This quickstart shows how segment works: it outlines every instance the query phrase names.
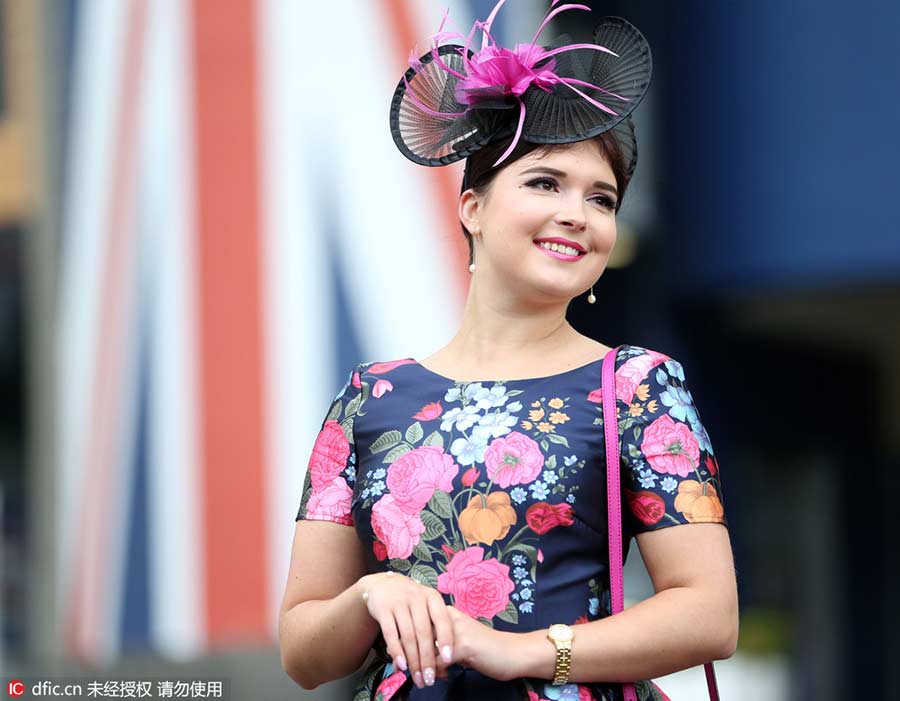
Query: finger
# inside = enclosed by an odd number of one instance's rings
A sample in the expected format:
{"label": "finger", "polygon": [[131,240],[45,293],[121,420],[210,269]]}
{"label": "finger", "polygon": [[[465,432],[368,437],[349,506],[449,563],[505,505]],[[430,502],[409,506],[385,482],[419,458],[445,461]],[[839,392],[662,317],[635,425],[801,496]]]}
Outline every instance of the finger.
{"label": "finger", "polygon": [[399,635],[397,626],[392,611],[380,616],[376,619],[379,623],[383,637],[385,641],[387,651],[394,662],[395,666],[402,671],[408,670],[408,664],[403,651],[403,646]]}
{"label": "finger", "polygon": [[442,666],[447,667],[452,661],[454,640],[453,631],[453,625],[446,605],[441,595],[435,591],[428,599],[428,608],[435,633],[436,647],[438,651]]}
{"label": "finger", "polygon": [[407,605],[401,604],[394,611],[394,616],[409,670],[414,682],[420,688],[424,687],[419,656],[416,631]]}
{"label": "finger", "polygon": [[410,610],[417,639],[420,664],[424,682],[427,687],[433,685],[435,677],[435,649],[434,644],[435,636],[427,602],[428,594],[423,587],[410,602]]}

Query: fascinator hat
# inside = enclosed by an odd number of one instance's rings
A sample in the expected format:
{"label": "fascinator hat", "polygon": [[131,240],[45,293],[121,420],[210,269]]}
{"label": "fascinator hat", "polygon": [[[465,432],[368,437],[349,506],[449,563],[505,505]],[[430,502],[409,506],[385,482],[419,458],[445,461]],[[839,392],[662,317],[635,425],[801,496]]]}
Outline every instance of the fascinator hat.
{"label": "fascinator hat", "polygon": [[[537,41],[551,19],[567,11],[592,9],[585,5],[554,0],[530,42],[509,48],[498,45],[491,35],[491,25],[505,0],[498,1],[485,21],[476,21],[467,36],[444,30],[448,15],[446,11],[437,33],[432,36],[433,48],[420,57],[414,48],[406,71],[394,92],[390,108],[390,129],[396,145],[406,158],[425,166],[448,165],[472,155],[487,145],[513,138],[493,166],[502,164],[522,140],[535,144],[565,144],[584,140],[612,131],[622,151],[626,177],[630,179],[637,162],[636,140],[630,116],[647,91],[652,73],[651,51],[645,37],[630,23],[618,17],[603,17],[595,27],[592,43],[567,43],[568,37],[561,37],[543,47]],[[473,40],[480,29],[481,49],[473,51]]]}

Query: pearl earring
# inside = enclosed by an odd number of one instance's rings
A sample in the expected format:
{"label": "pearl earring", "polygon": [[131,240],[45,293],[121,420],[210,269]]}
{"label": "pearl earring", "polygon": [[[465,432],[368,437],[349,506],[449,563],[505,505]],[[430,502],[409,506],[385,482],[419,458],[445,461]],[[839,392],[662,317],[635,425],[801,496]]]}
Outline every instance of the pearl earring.
{"label": "pearl earring", "polygon": [[594,294],[593,293],[593,286],[591,286],[590,294],[588,295],[587,300],[588,303],[593,304],[596,302],[596,298]]}
{"label": "pearl earring", "polygon": [[468,267],[470,273],[474,273],[476,268],[475,264],[474,262],[469,265],[469,269]]}

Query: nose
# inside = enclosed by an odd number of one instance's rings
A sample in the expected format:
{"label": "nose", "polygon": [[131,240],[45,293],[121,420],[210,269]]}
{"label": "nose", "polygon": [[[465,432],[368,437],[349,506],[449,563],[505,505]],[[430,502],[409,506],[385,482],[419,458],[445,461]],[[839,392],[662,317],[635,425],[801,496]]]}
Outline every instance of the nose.
{"label": "nose", "polygon": [[563,227],[571,229],[574,231],[583,231],[586,226],[586,218],[583,207],[583,203],[576,198],[566,198],[560,202],[560,208],[555,218],[557,224]]}

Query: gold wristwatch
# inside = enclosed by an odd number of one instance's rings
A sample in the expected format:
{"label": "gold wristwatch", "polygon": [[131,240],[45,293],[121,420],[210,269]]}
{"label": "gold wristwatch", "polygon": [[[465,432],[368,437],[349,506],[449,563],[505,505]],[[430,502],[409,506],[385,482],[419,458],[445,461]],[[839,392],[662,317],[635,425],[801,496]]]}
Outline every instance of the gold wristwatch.
{"label": "gold wristwatch", "polygon": [[557,685],[567,684],[571,665],[572,642],[574,638],[574,630],[571,626],[563,624],[554,624],[549,627],[547,638],[552,641],[556,647],[556,662],[554,678],[552,684]]}

